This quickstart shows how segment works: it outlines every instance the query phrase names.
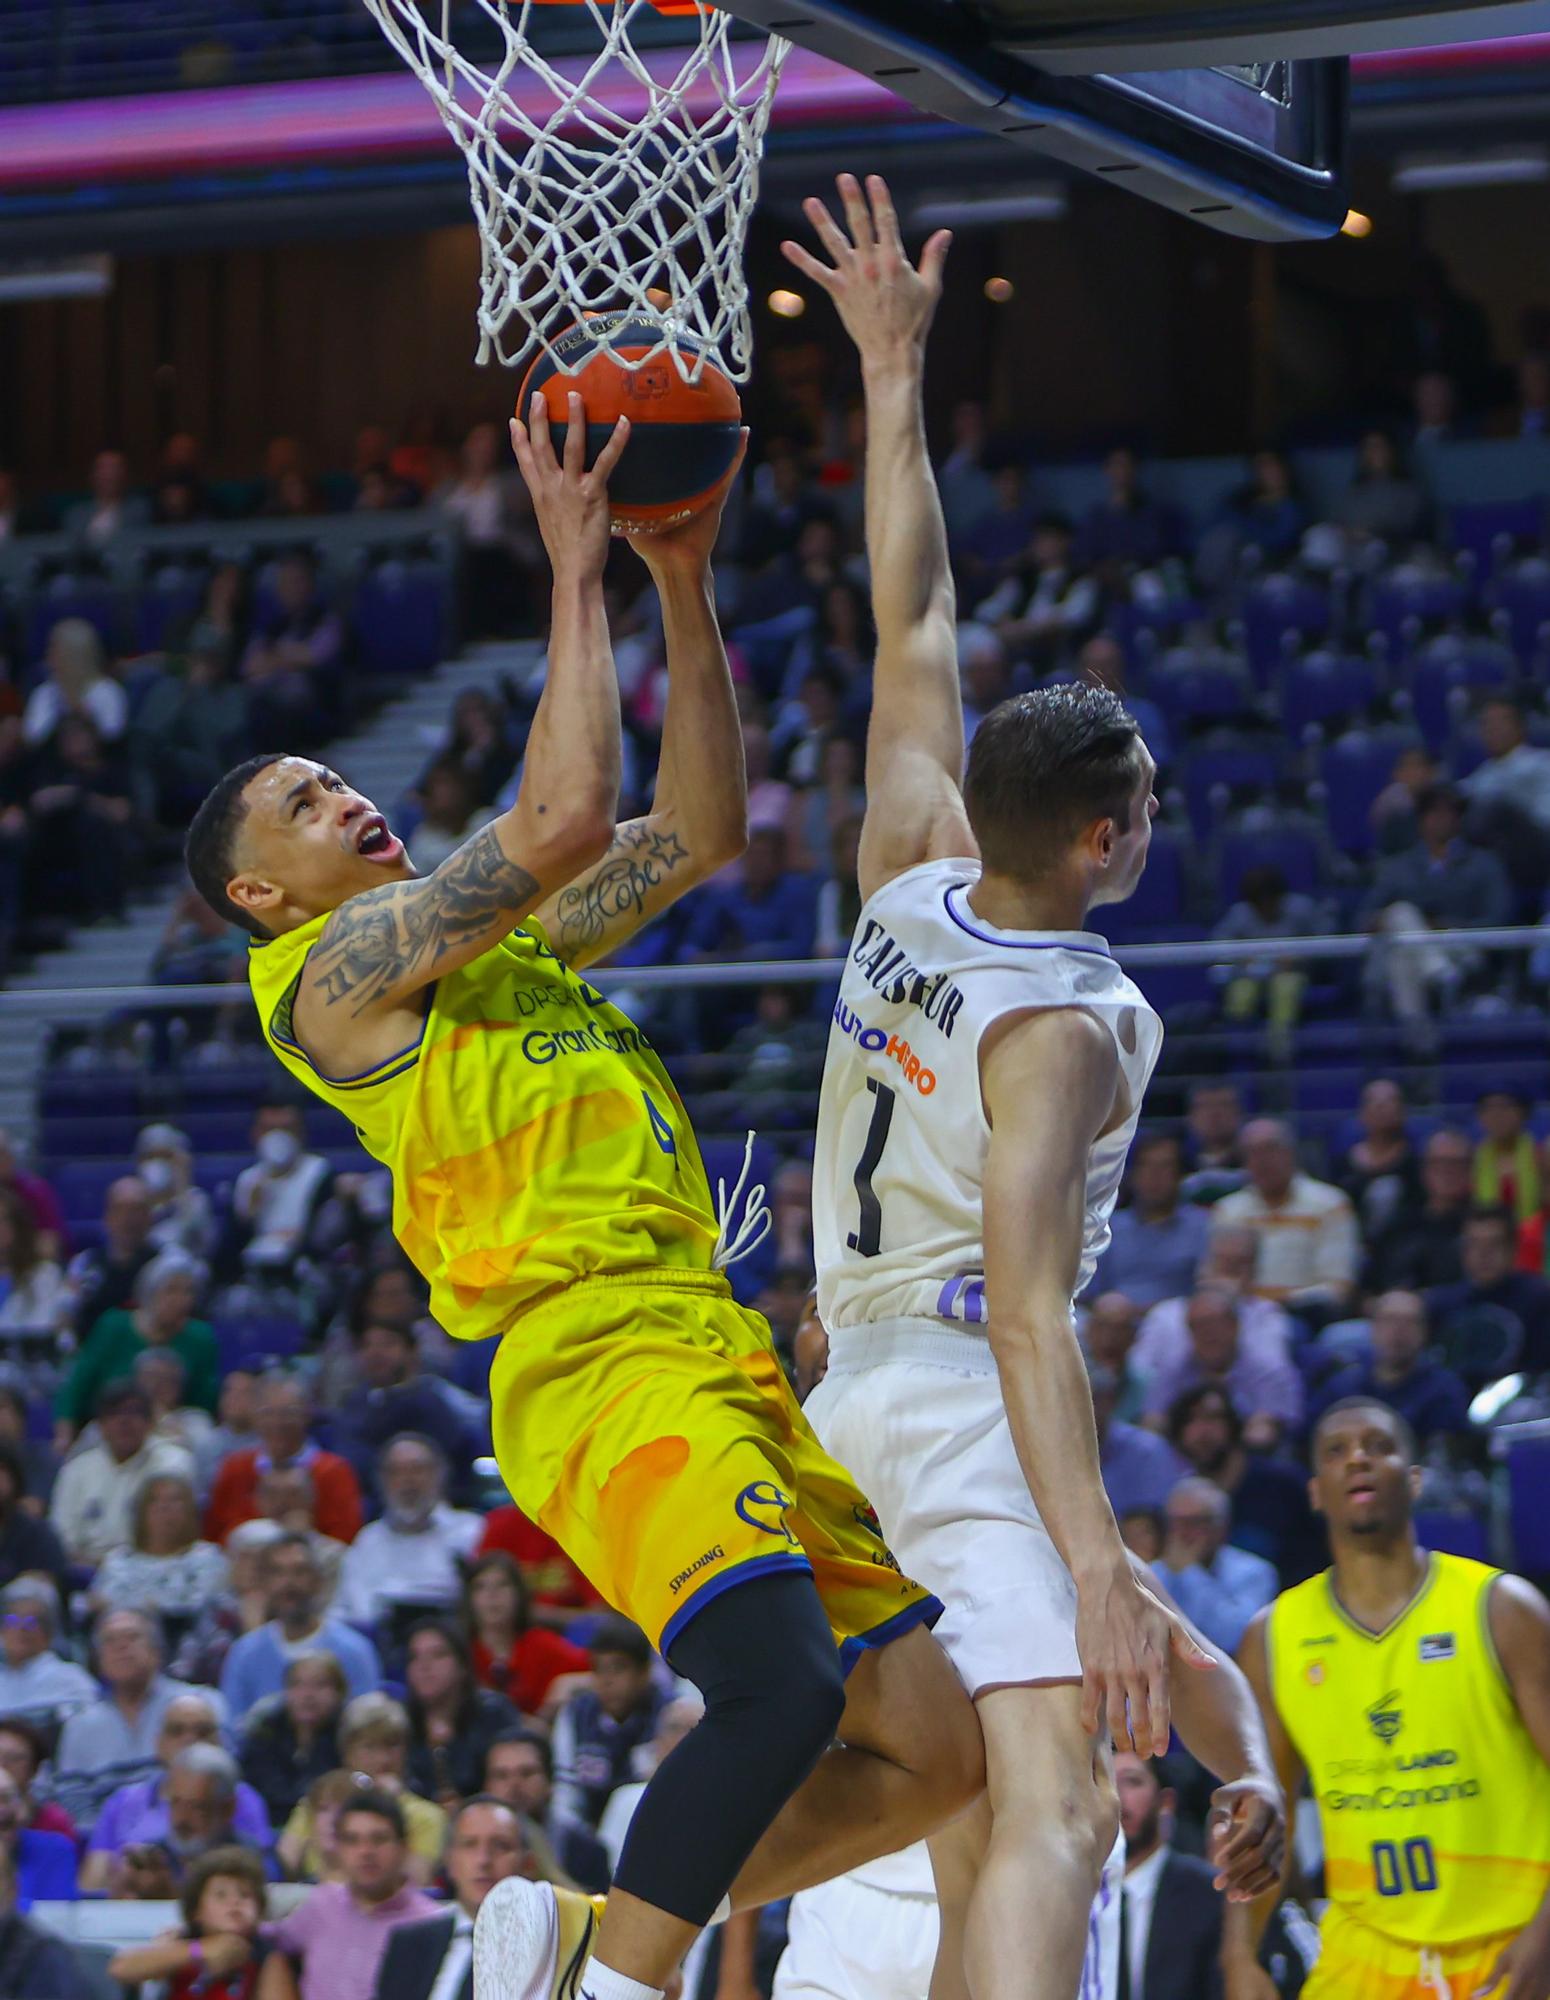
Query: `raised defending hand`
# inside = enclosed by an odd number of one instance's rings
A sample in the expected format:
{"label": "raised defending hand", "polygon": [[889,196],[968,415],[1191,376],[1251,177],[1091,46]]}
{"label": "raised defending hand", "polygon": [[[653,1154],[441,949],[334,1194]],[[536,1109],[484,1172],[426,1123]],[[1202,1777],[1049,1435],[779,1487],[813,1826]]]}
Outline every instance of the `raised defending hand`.
{"label": "raised defending hand", "polygon": [[655,578],[678,570],[698,575],[708,570],[720,530],[721,520],[727,498],[740,473],[750,434],[745,426],[733,463],[704,506],[687,518],[661,530],[626,531],[626,538]]}
{"label": "raised defending hand", "polygon": [[540,392],[531,397],[528,423],[514,416],[510,426],[511,441],[520,470],[531,495],[537,521],[555,576],[600,577],[607,558],[610,534],[607,483],[629,437],[629,421],[621,416],[590,471],[585,467],[586,417],[582,396],[573,390],[567,396],[567,422],[563,462],[555,457],[546,403]]}
{"label": "raised defending hand", "polygon": [[1097,1581],[1078,1585],[1076,1638],[1083,1672],[1082,1723],[1091,1734],[1105,1725],[1116,1747],[1144,1756],[1161,1755],[1168,1747],[1171,1727],[1169,1676],[1174,1661],[1197,1670],[1214,1670],[1214,1661],[1194,1642],[1182,1620],[1137,1582],[1127,1562]]}
{"label": "raised defending hand", "polygon": [[918,267],[911,264],[903,248],[896,212],[887,185],[879,175],[868,176],[865,191],[853,175],[843,174],[836,180],[847,226],[840,228],[821,199],[809,198],[803,210],[833,262],[827,264],[794,241],[781,244],[785,258],[830,295],[865,364],[919,356],[936,308],[951,233],[937,230],[925,243]]}

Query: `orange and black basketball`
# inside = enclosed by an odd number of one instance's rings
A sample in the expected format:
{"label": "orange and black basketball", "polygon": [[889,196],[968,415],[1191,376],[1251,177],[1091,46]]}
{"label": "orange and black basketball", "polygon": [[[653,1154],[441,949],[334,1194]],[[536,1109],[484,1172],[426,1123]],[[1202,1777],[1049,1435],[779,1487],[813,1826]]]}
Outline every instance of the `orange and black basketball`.
{"label": "orange and black basketball", "polygon": [[[660,340],[660,325],[648,318],[620,314],[594,317],[578,325],[538,356],[523,381],[517,412],[524,420],[535,390],[546,397],[555,455],[562,456],[567,429],[567,395],[574,390],[583,396],[587,417],[586,463],[590,466],[610,437],[620,414],[630,419],[632,433],[609,484],[614,532],[656,533],[702,508],[733,463],[740,442],[741,406],[735,386],[708,357],[695,380],[686,380],[672,354],[664,349],[632,370],[614,356],[631,359],[648,353]],[[687,365],[699,351],[699,342],[682,333],[677,343]],[[557,364],[556,353],[576,372],[567,373]]]}

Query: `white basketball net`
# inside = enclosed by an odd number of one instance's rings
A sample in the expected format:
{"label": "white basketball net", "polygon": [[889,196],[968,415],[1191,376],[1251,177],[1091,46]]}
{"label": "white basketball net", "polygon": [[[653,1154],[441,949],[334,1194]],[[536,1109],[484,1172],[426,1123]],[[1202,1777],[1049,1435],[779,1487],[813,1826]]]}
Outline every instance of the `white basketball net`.
{"label": "white basketball net", "polygon": [[[586,315],[625,312],[660,322],[659,353],[689,332],[739,381],[750,373],[752,343],[741,247],[756,198],[759,158],[787,42],[779,39],[731,41],[729,15],[698,0],[681,24],[695,34],[693,44],[636,48],[631,33],[662,19],[649,0],[579,0],[565,7],[521,0],[364,0],[391,44],[425,84],[466,159],[472,201],[482,240],[478,359],[516,365],[537,342],[548,347]],[[530,41],[530,27],[588,20],[597,40],[580,56],[546,60]],[[466,49],[485,21],[498,28],[504,53],[492,64],[461,53],[453,34],[460,24]],[[567,374],[582,365],[554,355]],[[685,356],[677,363],[686,374],[698,368]]]}

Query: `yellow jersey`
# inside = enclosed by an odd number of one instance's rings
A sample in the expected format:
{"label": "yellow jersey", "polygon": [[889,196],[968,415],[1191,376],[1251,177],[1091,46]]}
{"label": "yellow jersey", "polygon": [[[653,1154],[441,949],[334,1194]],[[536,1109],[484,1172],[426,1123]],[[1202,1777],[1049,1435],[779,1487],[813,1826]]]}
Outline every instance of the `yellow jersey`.
{"label": "yellow jersey", "polygon": [[708,1271],[712,1265],[719,1225],[688,1116],[647,1036],[554,953],[539,922],[531,918],[475,960],[442,976],[430,990],[420,1036],[391,1059],[356,1075],[330,1077],[318,1072],[295,1038],[291,1017],[305,963],[328,918],[323,915],[278,938],[253,942],[248,972],[266,1041],[292,1076],[351,1120],[366,1151],[392,1171],[394,1235],[431,1286],[431,1312],[450,1335],[471,1340],[495,1334],[533,1302],[582,1277],[637,1271]]}
{"label": "yellow jersey", "polygon": [[1276,1598],[1267,1624],[1267,1659],[1274,1704],[1311,1780],[1322,1821],[1328,1895],[1343,1912],[1401,1945],[1440,1948],[1518,1930],[1534,1915],[1550,1881],[1550,1775],[1517,1711],[1489,1634],[1488,1599],[1497,1571],[1472,1561],[1432,1552],[1424,1580],[1406,1609],[1382,1633],[1369,1633],[1341,1608],[1328,1570]]}

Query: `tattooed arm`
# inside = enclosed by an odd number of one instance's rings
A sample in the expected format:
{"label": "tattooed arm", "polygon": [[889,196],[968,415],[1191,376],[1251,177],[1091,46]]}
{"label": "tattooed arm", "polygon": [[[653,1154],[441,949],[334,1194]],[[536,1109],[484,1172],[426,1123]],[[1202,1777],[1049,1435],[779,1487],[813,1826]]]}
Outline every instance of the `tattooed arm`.
{"label": "tattooed arm", "polygon": [[670,683],[656,787],[650,815],[620,825],[605,857],[541,907],[539,913],[556,953],[578,967],[613,951],[645,924],[741,852],[746,840],[746,786],[740,721],[715,612],[709,552],[720,510],[714,506],[673,534],[641,539],[634,545],[652,572],[662,604]]}
{"label": "tattooed arm", "polygon": [[295,1028],[308,1052],[330,1070],[348,1056],[355,1071],[372,1058],[371,1020],[389,1041],[424,1009],[419,993],[443,974],[479,956],[608,847],[617,806],[620,762],[618,686],[603,601],[602,575],[609,535],[606,481],[628,432],[623,426],[588,473],[582,463],[580,398],[572,396],[565,465],[556,463],[538,398],[530,434],[514,423],[513,439],[554,567],[549,672],[529,735],[522,782],[513,807],[462,845],[428,877],[395,881],[351,897],[334,911],[308,958],[296,1004]]}

